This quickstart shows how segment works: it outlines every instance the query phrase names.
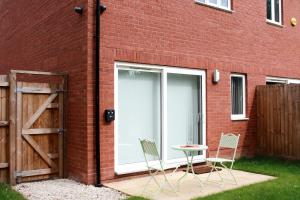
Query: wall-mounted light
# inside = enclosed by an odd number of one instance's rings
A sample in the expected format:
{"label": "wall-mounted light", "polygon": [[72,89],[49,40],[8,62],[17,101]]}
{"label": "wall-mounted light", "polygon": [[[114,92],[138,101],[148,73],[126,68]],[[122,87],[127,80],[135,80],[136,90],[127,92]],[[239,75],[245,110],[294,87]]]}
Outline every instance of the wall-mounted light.
{"label": "wall-mounted light", "polygon": [[106,10],[106,6],[102,4],[101,3],[99,7],[100,13],[101,14]]}
{"label": "wall-mounted light", "polygon": [[83,12],[83,7],[77,6],[75,8],[74,6],[74,11],[79,14],[82,14]]}
{"label": "wall-mounted light", "polygon": [[220,74],[219,70],[215,69],[213,73],[213,81],[214,83],[218,83],[220,80]]}
{"label": "wall-mounted light", "polygon": [[292,19],[291,17],[291,24],[292,26],[296,26],[297,24],[297,19],[293,17]]}

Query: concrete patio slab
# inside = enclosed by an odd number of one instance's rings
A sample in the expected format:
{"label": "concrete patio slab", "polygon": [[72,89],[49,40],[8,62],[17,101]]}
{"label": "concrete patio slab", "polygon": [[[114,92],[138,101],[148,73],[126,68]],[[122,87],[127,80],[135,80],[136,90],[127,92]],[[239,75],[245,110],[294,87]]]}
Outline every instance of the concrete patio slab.
{"label": "concrete patio slab", "polygon": [[[135,196],[142,196],[150,199],[165,200],[187,200],[198,197],[202,197],[213,194],[257,183],[275,179],[276,177],[246,172],[237,170],[233,170],[233,174],[234,174],[237,180],[238,184],[234,184],[233,181],[227,181],[222,185],[218,183],[220,183],[220,179],[216,172],[213,172],[210,178],[211,181],[205,182],[203,187],[200,187],[199,180],[190,174],[183,179],[180,183],[178,193],[177,195],[172,192],[167,186],[160,192],[158,192],[158,188],[156,184],[152,181],[142,195],[142,191],[149,177],[143,177],[115,182],[107,183],[103,185],[115,189],[124,193],[128,195]],[[177,188],[177,181],[182,175],[183,177],[184,172],[177,172],[172,175],[167,173],[167,176],[174,188]],[[201,180],[205,181],[208,175],[206,172],[206,174],[197,175]],[[163,177],[164,176],[158,175],[157,178],[162,184]],[[225,178],[230,178],[229,176],[225,176]]]}

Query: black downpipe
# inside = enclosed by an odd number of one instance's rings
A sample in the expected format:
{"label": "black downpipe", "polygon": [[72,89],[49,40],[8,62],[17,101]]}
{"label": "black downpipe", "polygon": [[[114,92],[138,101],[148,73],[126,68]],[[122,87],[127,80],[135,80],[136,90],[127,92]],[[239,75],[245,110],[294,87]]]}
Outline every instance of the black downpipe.
{"label": "black downpipe", "polygon": [[96,166],[96,187],[100,187],[102,186],[101,182],[100,165],[100,123],[99,125],[100,116],[99,111],[100,113],[100,104],[99,99],[100,93],[100,89],[99,85],[100,81],[100,73],[99,75],[100,69],[99,71],[100,65],[100,15],[100,0],[96,0],[96,9],[95,30],[95,110],[94,108],[95,114],[95,140]]}

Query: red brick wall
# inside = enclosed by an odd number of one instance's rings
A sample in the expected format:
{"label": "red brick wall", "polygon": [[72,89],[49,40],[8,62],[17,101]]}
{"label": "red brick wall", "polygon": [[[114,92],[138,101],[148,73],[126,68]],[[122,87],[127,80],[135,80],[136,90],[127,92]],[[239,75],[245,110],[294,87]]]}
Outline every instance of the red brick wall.
{"label": "red brick wall", "polygon": [[[255,148],[255,85],[264,84],[266,75],[300,78],[300,72],[297,68],[300,63],[300,48],[299,27],[291,27],[288,22],[292,16],[300,20],[300,5],[297,1],[287,0],[284,5],[284,28],[268,25],[265,21],[265,1],[257,0],[233,1],[233,13],[228,13],[203,6],[195,4],[193,0],[151,0],[147,1],[139,0],[134,1],[118,0],[100,0],[107,6],[107,10],[101,17],[101,102],[100,112],[103,113],[105,108],[114,108],[114,61],[122,61],[199,69],[207,70],[207,142],[211,150],[215,150],[221,131],[228,132],[238,132],[242,135],[240,144],[239,153],[245,155],[253,155]],[[93,123],[93,92],[94,14],[94,6],[95,0],[76,0],[70,1],[54,0],[50,1],[42,0],[20,1],[1,0],[0,5],[0,73],[6,73],[10,68],[67,72],[70,76],[69,82],[68,145],[67,159],[69,176],[86,183],[95,183],[95,178],[94,140]],[[234,122],[230,120],[230,80],[229,76],[231,72],[243,73],[247,75],[247,116],[251,120]],[[101,174],[103,180],[114,179],[114,129],[113,124],[106,124],[101,113]],[[221,80],[219,84],[212,84],[212,71],[217,68],[221,73]],[[75,14],[72,7],[83,4],[86,9],[82,16]]]}
{"label": "red brick wall", "polygon": [[[255,104],[255,85],[264,84],[266,75],[296,78],[300,78],[300,47],[299,26],[291,27],[289,22],[291,17],[295,17],[300,21],[300,2],[290,0],[284,1],[284,23],[283,28],[272,25],[266,24],[266,14],[265,1],[259,0],[247,0],[241,1],[233,0],[233,14],[195,4],[194,0],[153,0],[147,1],[101,0],[107,6],[107,10],[101,17],[101,113],[106,108],[114,108],[113,95],[114,73],[114,61],[119,61],[163,65],[207,70],[207,141],[212,155],[214,150],[215,152],[221,131],[241,133],[239,152],[240,155],[252,156],[255,151],[256,117]],[[247,80],[247,116],[251,119],[244,121],[230,121],[230,74],[233,72],[246,74]],[[115,177],[113,168],[114,158],[114,137],[113,124],[105,124],[102,119],[101,128],[102,132],[101,139],[101,165],[102,179],[107,180]],[[217,84],[212,84],[212,73],[214,69],[219,69],[221,74],[221,81]]]}
{"label": "red brick wall", "polygon": [[88,58],[92,57],[93,49],[88,42],[87,23],[88,13],[84,12],[82,17],[74,12],[74,6],[81,5],[87,7],[86,0],[25,0],[0,0],[0,74],[6,74],[9,69],[25,69],[45,71],[56,71],[65,72],[69,74],[68,125],[67,161],[66,162],[69,176],[81,181],[86,182],[89,168],[89,159],[88,155],[89,141],[87,132],[91,132],[88,128],[89,121],[88,108],[87,102],[93,101],[87,95],[87,86],[92,83],[89,79],[87,68],[89,65]]}

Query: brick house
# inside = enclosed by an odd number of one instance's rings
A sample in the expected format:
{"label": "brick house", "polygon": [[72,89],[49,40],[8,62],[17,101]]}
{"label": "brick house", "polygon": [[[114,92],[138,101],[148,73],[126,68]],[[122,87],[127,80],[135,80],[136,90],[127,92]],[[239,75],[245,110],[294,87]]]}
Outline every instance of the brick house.
{"label": "brick house", "polygon": [[[255,86],[270,83],[298,83],[300,79],[300,28],[291,24],[291,18],[300,19],[300,2],[291,0],[171,0],[128,1],[122,0],[104,0],[100,2],[108,8],[100,16],[100,110],[100,172],[102,181],[114,179],[122,175],[143,171],[142,155],[138,145],[138,137],[152,137],[158,144],[163,158],[168,162],[182,162],[182,155],[172,151],[170,147],[175,144],[188,142],[207,144],[210,151],[196,157],[197,162],[204,162],[205,156],[213,154],[216,150],[221,132],[233,132],[241,134],[238,155],[249,156],[255,154],[256,123]],[[1,0],[0,7],[0,73],[5,74],[11,69],[18,69],[65,72],[69,74],[69,90],[68,137],[66,157],[67,167],[67,176],[88,184],[96,183],[95,106],[95,66],[96,0],[50,1],[43,0],[23,1]],[[104,113],[106,109],[116,109],[116,121],[108,123],[104,121]],[[83,7],[82,14],[80,9],[75,12],[74,7]]]}

